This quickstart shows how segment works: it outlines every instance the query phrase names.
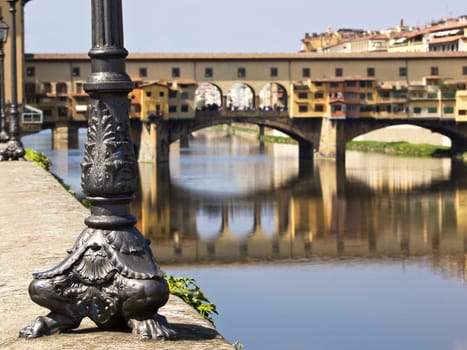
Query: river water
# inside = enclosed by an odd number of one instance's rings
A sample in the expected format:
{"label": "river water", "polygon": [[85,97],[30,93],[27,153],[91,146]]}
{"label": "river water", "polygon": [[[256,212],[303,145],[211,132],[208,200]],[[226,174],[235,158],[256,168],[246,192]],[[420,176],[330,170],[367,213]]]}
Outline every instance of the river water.
{"label": "river water", "polygon": [[[296,147],[289,145],[267,145],[260,147],[256,142],[217,133],[199,133],[190,142],[190,147],[181,149],[176,144],[171,147],[170,168],[157,168],[149,164],[140,164],[141,188],[131,208],[139,219],[137,226],[152,242],[152,248],[162,268],[172,275],[194,277],[210,300],[217,305],[219,315],[214,317],[217,329],[231,342],[238,340],[247,349],[321,349],[325,350],[342,349],[422,349],[426,350],[467,349],[467,286],[466,282],[467,188],[467,165],[447,159],[420,159],[348,152],[345,165],[319,158],[313,163],[299,164]],[[53,161],[53,171],[80,193],[79,174],[86,131],[82,131],[80,150],[56,151],[50,149],[50,132],[45,132],[23,138],[24,145],[46,153]]]}

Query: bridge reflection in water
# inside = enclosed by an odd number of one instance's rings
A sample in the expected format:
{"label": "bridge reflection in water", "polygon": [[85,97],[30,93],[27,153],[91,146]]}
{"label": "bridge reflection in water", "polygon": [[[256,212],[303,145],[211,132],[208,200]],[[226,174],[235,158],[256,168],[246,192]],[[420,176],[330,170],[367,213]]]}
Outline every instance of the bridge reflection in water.
{"label": "bridge reflection in water", "polygon": [[449,271],[464,275],[467,222],[467,169],[464,164],[445,159],[424,159],[396,158],[367,154],[363,156],[350,152],[345,166],[333,161],[315,160],[314,164],[308,164],[309,172],[292,169],[287,177],[253,192],[248,191],[238,194],[198,191],[176,180],[172,180],[168,169],[150,164],[140,164],[143,191],[133,204],[133,212],[139,216],[140,230],[153,241],[153,248],[161,264],[185,264],[340,258],[353,257],[369,259],[385,257],[404,259],[415,257],[429,257],[439,269],[449,265]]}

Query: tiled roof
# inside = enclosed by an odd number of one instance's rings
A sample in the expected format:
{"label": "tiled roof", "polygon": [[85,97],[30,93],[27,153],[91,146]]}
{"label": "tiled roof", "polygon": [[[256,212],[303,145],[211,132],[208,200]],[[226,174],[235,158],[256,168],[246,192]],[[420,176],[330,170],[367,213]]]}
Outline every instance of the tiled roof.
{"label": "tiled roof", "polygon": [[436,44],[450,42],[457,41],[460,39],[466,39],[467,37],[467,36],[461,35],[454,35],[456,36],[451,36],[436,38],[432,39],[427,43],[432,44]]}
{"label": "tiled roof", "polygon": [[[467,51],[454,51],[450,52],[369,52],[347,53],[322,53],[310,52],[288,53],[130,53],[128,57],[128,61],[137,60],[169,61],[184,60],[221,60],[225,61],[230,60],[280,60],[339,59],[395,59],[418,58],[443,58],[447,57],[460,58],[467,58]],[[72,53],[39,53],[35,54],[25,54],[26,61],[31,60],[89,60],[88,54]]]}

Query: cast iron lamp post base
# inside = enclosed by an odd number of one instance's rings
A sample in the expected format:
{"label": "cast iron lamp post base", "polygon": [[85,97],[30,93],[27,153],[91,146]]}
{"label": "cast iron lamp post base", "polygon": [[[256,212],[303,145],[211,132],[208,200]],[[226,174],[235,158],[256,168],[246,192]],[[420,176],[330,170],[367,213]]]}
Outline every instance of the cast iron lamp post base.
{"label": "cast iron lamp post base", "polygon": [[47,316],[40,316],[30,325],[23,328],[20,332],[21,337],[31,339],[46,335],[64,332],[78,327],[84,317],[88,317],[95,322],[98,327],[104,329],[130,329],[142,339],[173,339],[176,335],[163,316],[157,314],[157,310],[167,302],[169,294],[167,284],[156,263],[148,243],[136,229],[132,228],[109,230],[86,228],[81,234],[65,260],[57,266],[45,272],[34,274],[34,280],[30,283],[29,292],[32,300],[38,304],[51,310]]}

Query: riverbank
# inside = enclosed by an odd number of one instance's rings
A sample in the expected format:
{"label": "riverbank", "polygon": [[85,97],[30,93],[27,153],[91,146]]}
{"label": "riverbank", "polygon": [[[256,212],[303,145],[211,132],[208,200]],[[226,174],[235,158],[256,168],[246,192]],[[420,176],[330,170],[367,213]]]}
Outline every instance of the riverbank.
{"label": "riverbank", "polygon": [[346,150],[365,152],[382,153],[390,155],[418,157],[448,157],[452,155],[449,147],[429,144],[414,144],[404,141],[387,142],[385,141],[349,141],[346,145]]}
{"label": "riverbank", "polygon": [[[403,140],[404,134],[401,135],[402,139],[397,141],[397,133],[399,130],[394,134],[394,127],[390,131],[379,130],[375,137],[381,137],[381,141],[372,140],[368,140],[364,137],[360,137],[355,140],[348,141],[346,145],[346,150],[365,152],[381,153],[391,155],[414,157],[455,157],[467,160],[467,152],[463,154],[453,154],[448,146],[442,144],[445,142],[441,135],[428,135],[424,132],[416,138],[413,137],[413,130],[410,128],[412,139],[422,142],[420,143],[414,143]],[[268,143],[291,144],[296,144],[297,142],[288,136],[272,135],[268,134],[260,135],[258,129],[244,126],[230,125],[225,131],[230,135],[237,135],[262,141]]]}
{"label": "riverbank", "polygon": [[[0,244],[0,325],[0,348],[11,349],[122,349],[134,348],[143,349],[153,349],[159,345],[152,341],[143,342],[128,332],[106,332],[98,330],[90,320],[85,319],[79,328],[70,333],[50,336],[28,341],[17,337],[19,330],[34,320],[36,316],[48,314],[47,310],[32,302],[28,294],[28,286],[32,278],[32,273],[45,270],[61,262],[66,255],[66,250],[72,247],[75,240],[84,227],[84,218],[90,214],[74,197],[70,196],[50,173],[30,161],[0,162],[0,195],[2,199],[0,203],[0,233],[2,237]],[[231,345],[219,334],[211,324],[178,297],[171,296],[169,301],[160,311],[179,333],[179,340],[163,342],[163,348],[175,350],[188,349],[232,349]]]}

